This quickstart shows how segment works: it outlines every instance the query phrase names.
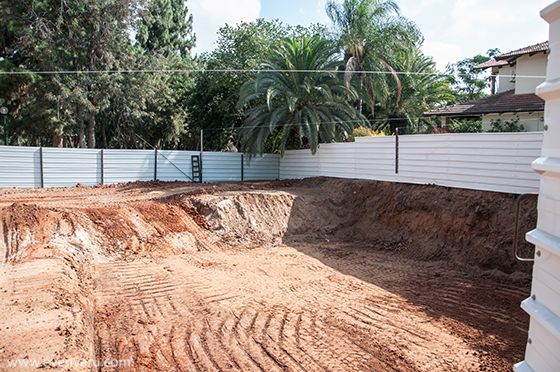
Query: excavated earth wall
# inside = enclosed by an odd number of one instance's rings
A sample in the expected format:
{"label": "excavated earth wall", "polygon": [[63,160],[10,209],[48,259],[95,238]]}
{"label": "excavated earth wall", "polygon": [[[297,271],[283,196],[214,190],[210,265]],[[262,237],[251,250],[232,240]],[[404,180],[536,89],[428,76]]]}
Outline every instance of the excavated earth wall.
{"label": "excavated earth wall", "polygon": [[[512,255],[516,195],[418,185],[324,178],[293,181],[205,184],[149,182],[107,186],[33,190],[0,190],[0,312],[7,315],[0,319],[0,370],[79,370],[296,371],[445,371],[508,370],[523,357],[527,320],[518,303],[529,293],[530,265],[518,262]],[[521,204],[521,234],[536,227],[536,200],[528,199]],[[532,246],[522,242],[520,254],[532,255]]]}

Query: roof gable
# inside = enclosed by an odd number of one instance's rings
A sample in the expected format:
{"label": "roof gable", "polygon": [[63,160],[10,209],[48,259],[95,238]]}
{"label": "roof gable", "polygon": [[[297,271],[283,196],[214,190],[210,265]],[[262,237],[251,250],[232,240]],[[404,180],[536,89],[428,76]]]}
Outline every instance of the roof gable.
{"label": "roof gable", "polygon": [[484,69],[492,67],[501,67],[509,64],[513,64],[516,59],[524,55],[533,55],[540,52],[548,52],[549,48],[549,43],[550,42],[546,41],[541,43],[536,44],[516,50],[496,56],[492,59],[488,61],[474,67],[474,69]]}
{"label": "roof gable", "polygon": [[510,63],[514,61],[518,58],[522,56],[527,54],[532,55],[541,52],[547,52],[549,49],[549,41],[544,42],[540,43],[506,53],[494,57],[496,61],[506,61]]}

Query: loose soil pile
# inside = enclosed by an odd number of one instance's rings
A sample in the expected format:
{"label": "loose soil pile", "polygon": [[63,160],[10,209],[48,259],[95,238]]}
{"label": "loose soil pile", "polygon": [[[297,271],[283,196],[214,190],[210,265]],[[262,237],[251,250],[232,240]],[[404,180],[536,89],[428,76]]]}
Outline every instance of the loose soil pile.
{"label": "loose soil pile", "polygon": [[[531,265],[516,261],[512,254],[516,199],[514,195],[428,186],[323,178],[287,181],[207,184],[146,182],[106,186],[27,190],[0,190],[0,310],[5,316],[0,319],[0,370],[33,370],[46,367],[56,370],[96,370],[239,371],[511,371],[513,363],[523,359],[529,319],[518,306],[529,293]],[[536,226],[536,199],[525,199],[521,205],[522,234]],[[521,243],[520,254],[532,256],[532,246]]]}

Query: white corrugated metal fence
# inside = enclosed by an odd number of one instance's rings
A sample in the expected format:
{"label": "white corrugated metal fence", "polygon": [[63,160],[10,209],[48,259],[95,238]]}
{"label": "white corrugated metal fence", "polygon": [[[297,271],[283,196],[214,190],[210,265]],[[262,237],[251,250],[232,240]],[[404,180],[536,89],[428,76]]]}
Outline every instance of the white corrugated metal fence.
{"label": "white corrugated metal fence", "polygon": [[[321,144],[316,155],[312,155],[309,150],[295,150],[286,152],[284,159],[275,154],[253,157],[250,161],[240,153],[204,152],[202,160],[202,178],[204,182],[287,179],[321,176],[426,184],[515,193],[538,192],[539,177],[531,168],[531,162],[540,155],[543,136],[540,132],[526,133],[487,133],[465,134],[410,135],[397,137],[393,136],[377,137],[358,137],[354,143]],[[142,180],[189,181],[192,176],[191,157],[201,153],[193,151],[173,151],[155,150],[112,150],[44,148],[0,146],[0,188],[19,187],[45,187],[104,184]]]}
{"label": "white corrugated metal fence", "polygon": [[[0,188],[69,187],[79,183],[85,186],[100,184],[110,184],[122,182],[158,180],[167,181],[192,181],[191,155],[199,156],[201,152],[193,151],[145,150],[77,149],[0,146]],[[279,155],[270,154],[260,157],[254,157],[250,160],[245,159],[242,153],[204,152],[202,157],[203,181],[208,182],[252,180],[273,180],[279,178]]]}
{"label": "white corrugated metal fence", "polygon": [[513,193],[537,193],[539,188],[539,177],[531,168],[532,161],[539,157],[542,145],[543,135],[541,131],[529,133],[484,133],[462,134],[407,135],[398,137],[398,149],[396,136],[374,137],[358,137],[354,143],[321,144],[315,157],[310,155],[309,150],[298,150],[288,151],[280,163],[280,175],[281,179],[300,178],[315,176],[326,176],[422,184],[434,184],[444,186]]}

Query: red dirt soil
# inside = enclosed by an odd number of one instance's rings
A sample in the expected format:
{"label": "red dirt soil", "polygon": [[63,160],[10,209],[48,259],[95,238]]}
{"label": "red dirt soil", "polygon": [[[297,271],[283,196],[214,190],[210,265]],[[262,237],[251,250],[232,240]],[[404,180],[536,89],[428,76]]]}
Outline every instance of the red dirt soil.
{"label": "red dirt soil", "polygon": [[[514,363],[523,359],[529,318],[518,306],[529,294],[531,265],[514,260],[511,249],[515,219],[516,195],[428,186],[323,178],[296,181],[269,181],[211,184],[144,182],[105,186],[24,190],[0,189],[0,313],[0,370],[27,370],[42,368],[69,371],[156,371],[511,371]],[[536,226],[536,199],[522,201],[522,234]],[[532,256],[532,246],[520,244],[521,255]]]}

